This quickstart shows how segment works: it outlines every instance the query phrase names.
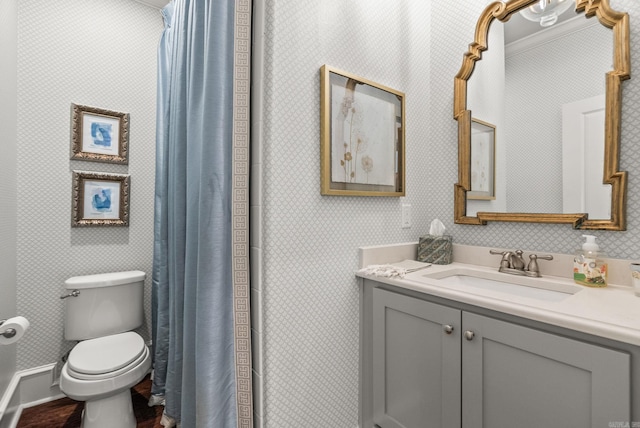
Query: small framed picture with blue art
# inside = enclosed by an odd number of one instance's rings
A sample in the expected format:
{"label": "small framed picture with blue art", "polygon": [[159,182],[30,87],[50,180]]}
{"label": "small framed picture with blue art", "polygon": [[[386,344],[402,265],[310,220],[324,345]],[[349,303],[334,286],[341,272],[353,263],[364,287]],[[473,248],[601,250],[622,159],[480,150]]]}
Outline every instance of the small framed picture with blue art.
{"label": "small framed picture with blue art", "polygon": [[130,176],[125,174],[119,174],[79,171],[73,171],[72,227],[93,226],[129,226],[129,202]]}
{"label": "small framed picture with blue art", "polygon": [[71,159],[124,164],[128,163],[129,114],[95,107],[91,107],[72,103],[71,108]]}

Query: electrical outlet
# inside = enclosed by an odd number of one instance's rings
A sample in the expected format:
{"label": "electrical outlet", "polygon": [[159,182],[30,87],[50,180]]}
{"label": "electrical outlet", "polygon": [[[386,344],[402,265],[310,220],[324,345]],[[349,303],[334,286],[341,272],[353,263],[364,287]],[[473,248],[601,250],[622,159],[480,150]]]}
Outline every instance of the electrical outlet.
{"label": "electrical outlet", "polygon": [[409,204],[402,204],[401,215],[401,227],[404,229],[411,228],[411,205]]}

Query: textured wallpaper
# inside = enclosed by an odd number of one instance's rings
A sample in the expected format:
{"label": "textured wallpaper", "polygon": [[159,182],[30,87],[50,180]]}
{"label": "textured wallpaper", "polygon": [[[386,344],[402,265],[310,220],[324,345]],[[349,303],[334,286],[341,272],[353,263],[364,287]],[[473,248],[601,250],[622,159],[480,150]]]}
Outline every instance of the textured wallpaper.
{"label": "textured wallpaper", "polygon": [[[429,105],[449,103],[449,99],[436,99],[430,92],[430,35],[429,1],[324,1],[266,1],[264,75],[263,199],[262,274],[264,374],[264,422],[266,427],[357,427],[358,383],[358,296],[354,273],[357,266],[357,246],[414,240],[425,230],[433,189],[427,172],[440,162],[432,151],[438,141],[429,131]],[[320,127],[319,69],[324,63],[406,93],[407,203],[411,203],[414,222],[412,229],[401,229],[399,198],[334,197],[320,195]]]}
{"label": "textured wallpaper", "polygon": [[[16,257],[15,253],[17,216],[16,171],[16,60],[16,20],[17,0],[5,0],[0,3],[0,70],[0,116],[0,153],[2,153],[0,163],[0,244],[0,295],[0,320],[16,315]],[[16,346],[0,346],[0,397],[9,383],[15,370],[16,362]]]}
{"label": "textured wallpaper", "polygon": [[[457,125],[452,116],[453,77],[459,69],[468,44],[472,42],[476,19],[486,2],[470,0],[428,2],[405,0],[394,1],[326,0],[319,2],[291,0],[266,0],[263,116],[264,136],[261,142],[262,170],[262,197],[261,270],[263,370],[263,423],[268,428],[311,426],[356,427],[358,403],[358,297],[355,276],[358,246],[418,240],[434,218],[441,218],[456,243],[570,253],[580,245],[582,232],[565,225],[491,223],[486,226],[453,225],[453,190],[457,177]],[[412,205],[412,229],[400,229],[400,201],[395,198],[320,197],[319,158],[319,67],[326,63],[405,92],[407,103],[407,195],[403,201]],[[616,258],[640,258],[640,152],[636,143],[640,136],[640,68],[632,62],[632,80],[624,82],[621,169],[629,171],[628,230],[624,232],[595,232],[603,249]],[[611,6],[630,13],[632,60],[640,53],[640,6],[638,0],[611,0]]]}
{"label": "textured wallpaper", "polygon": [[[18,7],[18,64],[17,189],[18,197],[17,262],[17,311],[31,321],[31,329],[18,346],[18,370],[36,367],[56,361],[72,345],[63,339],[63,302],[58,298],[63,292],[64,280],[73,276],[105,272],[139,269],[150,275],[152,262],[155,135],[156,50],[163,23],[158,10],[129,0],[44,2],[32,0],[20,0]],[[69,160],[70,103],[82,104],[131,113],[129,166]],[[70,228],[72,169],[131,174],[130,228]],[[149,320],[150,282],[147,278],[147,320]],[[146,338],[149,332],[146,326],[142,331]]]}

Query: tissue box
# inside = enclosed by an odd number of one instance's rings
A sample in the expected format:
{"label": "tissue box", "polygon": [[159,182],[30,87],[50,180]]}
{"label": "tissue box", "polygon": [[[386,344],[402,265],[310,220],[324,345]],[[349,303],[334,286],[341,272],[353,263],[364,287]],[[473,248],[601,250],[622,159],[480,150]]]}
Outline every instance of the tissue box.
{"label": "tissue box", "polygon": [[417,255],[417,261],[436,264],[450,264],[452,261],[452,236],[450,235],[435,236],[431,235],[427,235],[419,238],[419,241]]}

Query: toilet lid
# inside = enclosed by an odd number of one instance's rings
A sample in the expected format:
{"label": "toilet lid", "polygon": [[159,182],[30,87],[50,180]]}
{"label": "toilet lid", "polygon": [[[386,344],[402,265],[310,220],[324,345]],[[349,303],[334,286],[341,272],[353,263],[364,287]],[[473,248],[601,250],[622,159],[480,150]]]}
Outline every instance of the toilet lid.
{"label": "toilet lid", "polygon": [[118,334],[87,340],[81,342],[73,348],[69,356],[67,363],[73,371],[90,375],[96,375],[115,371],[126,366],[139,357],[144,351],[146,347],[141,336],[133,332],[127,332]]}

